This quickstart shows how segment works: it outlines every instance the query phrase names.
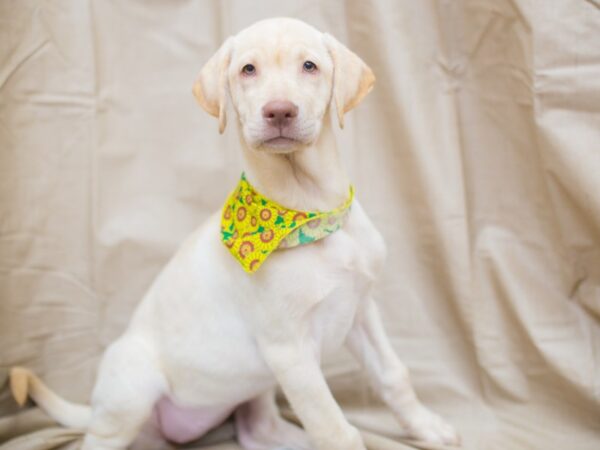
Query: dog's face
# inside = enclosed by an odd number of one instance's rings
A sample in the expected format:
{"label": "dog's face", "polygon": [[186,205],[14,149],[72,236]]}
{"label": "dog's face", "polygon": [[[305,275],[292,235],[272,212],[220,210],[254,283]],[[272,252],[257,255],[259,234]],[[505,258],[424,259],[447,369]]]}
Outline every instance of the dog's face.
{"label": "dog's face", "polygon": [[229,87],[231,99],[240,121],[245,141],[253,148],[275,151],[289,151],[314,142],[319,135],[322,119],[327,109],[331,95],[333,64],[320,35],[307,26],[292,21],[293,26],[279,26],[277,22],[267,22],[260,26],[255,25],[236,36],[228,72]]}
{"label": "dog's face", "polygon": [[261,21],[228,39],[203,68],[194,86],[194,93],[199,103],[211,114],[219,117],[221,133],[226,125],[226,100],[230,97],[239,120],[243,138],[249,147],[258,151],[286,153],[298,150],[314,143],[320,133],[323,120],[333,97],[337,106],[338,118],[342,127],[344,113],[356,106],[370,90],[374,82],[374,75],[361,59],[333,38],[300,21],[280,18]]}

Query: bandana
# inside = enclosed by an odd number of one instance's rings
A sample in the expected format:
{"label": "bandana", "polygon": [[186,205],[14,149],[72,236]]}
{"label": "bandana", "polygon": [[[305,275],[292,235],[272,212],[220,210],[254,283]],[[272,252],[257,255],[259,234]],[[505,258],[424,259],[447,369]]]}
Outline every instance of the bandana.
{"label": "bandana", "polygon": [[221,225],[221,240],[247,273],[254,273],[273,251],[311,243],[324,238],[338,230],[343,226],[348,216],[354,195],[354,189],[350,185],[348,198],[343,205],[331,211],[325,212],[316,211],[310,212],[289,209],[267,198],[256,191],[242,173],[240,181],[228,198],[222,210]]}

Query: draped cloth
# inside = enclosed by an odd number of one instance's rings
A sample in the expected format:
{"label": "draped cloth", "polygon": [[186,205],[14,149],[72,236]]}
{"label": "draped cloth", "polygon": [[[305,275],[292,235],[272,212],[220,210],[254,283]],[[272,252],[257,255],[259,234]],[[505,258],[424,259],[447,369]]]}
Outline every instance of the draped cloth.
{"label": "draped cloth", "polygon": [[[197,72],[227,36],[264,17],[283,16],[297,17],[337,37],[370,65],[378,78],[374,91],[349,115],[337,139],[358,199],[388,242],[388,261],[374,292],[388,333],[424,403],[454,424],[463,435],[464,448],[477,450],[598,449],[600,444],[600,3],[596,0],[401,0],[337,2],[291,1],[100,0],[0,1],[0,443],[1,450],[75,449],[81,434],[58,426],[33,405],[19,411],[9,394],[5,376],[12,365],[28,366],[69,401],[88,402],[102,350],[123,331],[136,304],[183,239],[222,204],[241,171],[236,131],[232,125],[219,137],[216,121],[197,106],[190,90]],[[329,385],[351,422],[362,431],[370,450],[414,449],[370,387],[358,364],[345,351],[323,362]],[[192,448],[236,449],[229,423]]]}

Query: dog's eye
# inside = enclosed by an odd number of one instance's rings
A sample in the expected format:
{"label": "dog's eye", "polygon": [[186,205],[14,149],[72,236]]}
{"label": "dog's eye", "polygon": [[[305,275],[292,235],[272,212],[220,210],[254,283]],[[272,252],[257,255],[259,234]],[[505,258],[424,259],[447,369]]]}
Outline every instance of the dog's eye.
{"label": "dog's eye", "polygon": [[313,72],[317,70],[317,68],[316,64],[311,61],[305,61],[303,64],[303,70],[306,72]]}
{"label": "dog's eye", "polygon": [[246,75],[253,75],[256,73],[256,69],[254,65],[250,64],[246,64],[242,69],[242,73]]}

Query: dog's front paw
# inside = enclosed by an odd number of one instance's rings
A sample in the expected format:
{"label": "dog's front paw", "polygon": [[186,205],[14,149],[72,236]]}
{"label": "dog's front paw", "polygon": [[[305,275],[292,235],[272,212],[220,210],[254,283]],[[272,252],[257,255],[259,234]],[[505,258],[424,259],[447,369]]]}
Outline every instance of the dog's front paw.
{"label": "dog's front paw", "polygon": [[461,440],[459,435],[454,428],[443,419],[434,413],[424,407],[420,407],[418,412],[413,415],[405,423],[406,429],[410,437],[417,440],[435,444],[439,444],[455,446],[460,446]]}

